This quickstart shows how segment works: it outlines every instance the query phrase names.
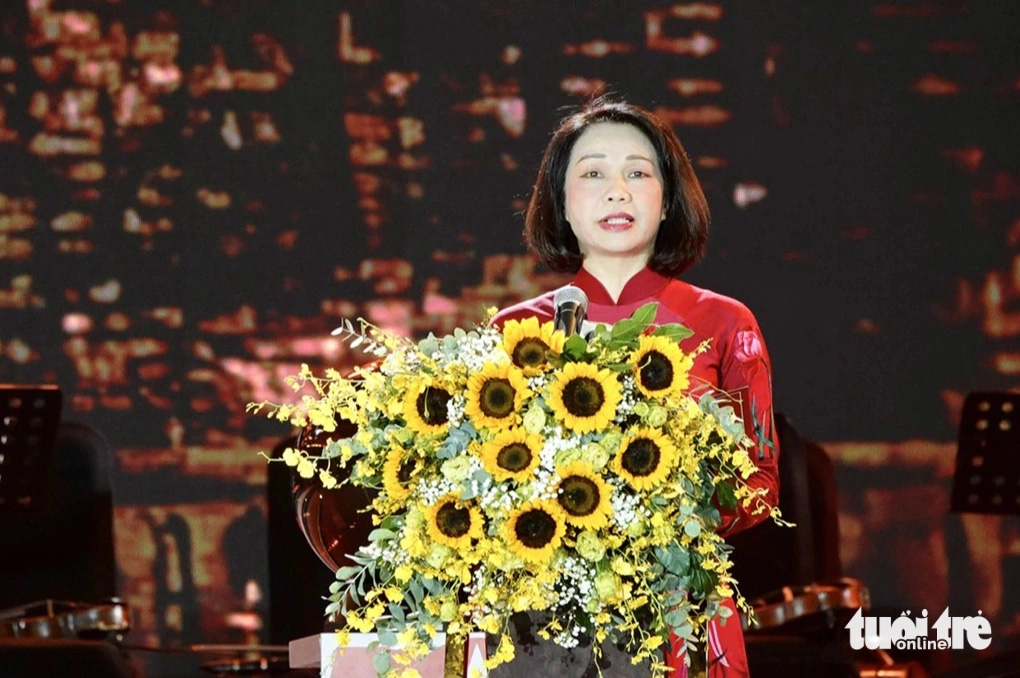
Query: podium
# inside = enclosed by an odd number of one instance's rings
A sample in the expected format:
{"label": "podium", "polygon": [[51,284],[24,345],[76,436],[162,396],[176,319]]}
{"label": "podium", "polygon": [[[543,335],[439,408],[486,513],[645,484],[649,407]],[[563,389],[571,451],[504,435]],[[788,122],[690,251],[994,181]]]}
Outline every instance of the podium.
{"label": "podium", "polygon": [[[292,669],[319,669],[321,678],[378,678],[373,662],[375,654],[383,652],[393,652],[393,649],[379,646],[369,651],[368,646],[378,638],[376,634],[350,634],[348,644],[344,647],[338,646],[336,633],[323,633],[290,641],[289,646],[289,662]],[[445,634],[438,634],[433,641],[435,647],[429,655],[409,665],[417,670],[423,678],[444,678],[455,675],[459,678],[486,678],[488,673],[484,663],[486,656],[486,637],[484,633],[471,633],[468,638],[463,660],[455,662],[463,668],[447,672],[447,648]]]}

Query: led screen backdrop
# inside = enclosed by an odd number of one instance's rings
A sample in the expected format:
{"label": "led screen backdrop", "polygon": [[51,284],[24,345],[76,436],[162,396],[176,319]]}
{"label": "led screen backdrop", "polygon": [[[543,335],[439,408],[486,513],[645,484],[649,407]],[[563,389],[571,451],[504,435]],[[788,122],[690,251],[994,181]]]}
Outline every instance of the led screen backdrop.
{"label": "led screen backdrop", "polygon": [[281,379],[301,364],[350,366],[356,358],[328,334],[341,318],[362,316],[415,337],[478,321],[486,305],[505,305],[563,282],[538,268],[521,245],[522,213],[543,147],[565,106],[610,89],[654,110],[673,124],[695,163],[714,216],[709,256],[687,279],[743,300],[759,318],[775,363],[775,405],[834,457],[840,486],[842,554],[845,571],[866,581],[879,605],[942,610],[950,601],[991,618],[997,637],[1017,628],[1020,539],[1015,519],[946,517],[958,410],[967,391],[1020,386],[1020,277],[1016,121],[1018,68],[1009,2],[764,2],[746,3],[348,2],[27,0],[0,9],[0,382],[59,382],[66,396],[65,416],[98,427],[115,448],[117,553],[122,592],[139,610],[138,639],[162,643],[241,639],[231,613],[255,608],[266,583],[264,463],[258,454],[288,432],[244,413],[248,401],[289,398]]}

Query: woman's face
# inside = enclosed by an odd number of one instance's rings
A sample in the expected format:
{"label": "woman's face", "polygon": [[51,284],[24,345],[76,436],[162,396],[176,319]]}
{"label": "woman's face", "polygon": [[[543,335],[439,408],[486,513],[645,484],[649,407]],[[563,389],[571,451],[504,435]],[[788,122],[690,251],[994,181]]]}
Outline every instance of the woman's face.
{"label": "woman's face", "polygon": [[665,214],[663,199],[663,182],[656,153],[649,139],[635,127],[622,123],[602,122],[588,126],[573,145],[565,178],[565,215],[579,244],[582,255],[586,258],[642,258],[642,264],[651,257],[657,232]]}

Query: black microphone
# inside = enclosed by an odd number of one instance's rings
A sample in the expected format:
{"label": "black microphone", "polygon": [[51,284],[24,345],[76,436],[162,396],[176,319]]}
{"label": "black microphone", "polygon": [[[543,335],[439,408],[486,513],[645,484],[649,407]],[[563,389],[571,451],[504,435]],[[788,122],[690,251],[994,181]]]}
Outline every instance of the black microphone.
{"label": "black microphone", "polygon": [[588,299],[584,291],[575,286],[569,285],[558,290],[555,295],[554,300],[555,312],[554,329],[563,331],[565,335],[579,334],[582,323],[585,319],[588,306]]}

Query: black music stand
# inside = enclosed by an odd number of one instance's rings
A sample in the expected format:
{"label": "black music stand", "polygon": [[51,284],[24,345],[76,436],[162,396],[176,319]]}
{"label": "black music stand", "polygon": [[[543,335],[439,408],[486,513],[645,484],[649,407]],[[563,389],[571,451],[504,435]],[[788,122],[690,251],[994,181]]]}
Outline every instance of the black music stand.
{"label": "black music stand", "polygon": [[38,512],[44,509],[48,495],[49,471],[55,439],[60,420],[62,397],[59,387],[51,385],[36,386],[0,384],[0,513],[32,511]]}
{"label": "black music stand", "polygon": [[951,511],[958,513],[1009,514],[1020,515],[1020,393],[1004,392],[976,392],[968,395],[964,404],[959,431],[958,448],[951,498]]}

